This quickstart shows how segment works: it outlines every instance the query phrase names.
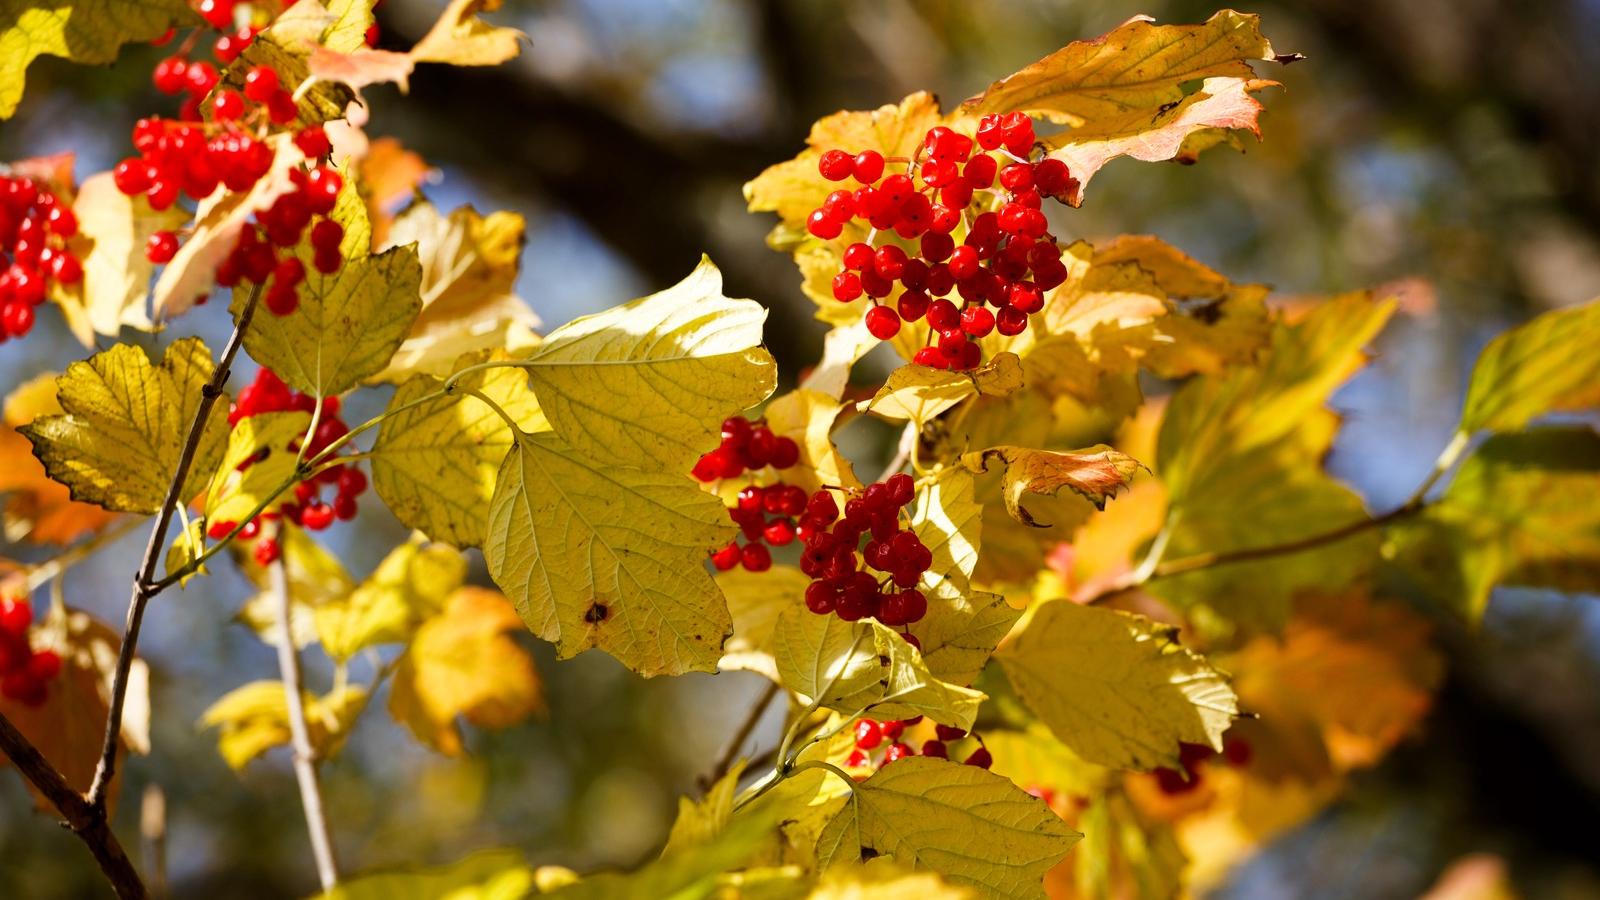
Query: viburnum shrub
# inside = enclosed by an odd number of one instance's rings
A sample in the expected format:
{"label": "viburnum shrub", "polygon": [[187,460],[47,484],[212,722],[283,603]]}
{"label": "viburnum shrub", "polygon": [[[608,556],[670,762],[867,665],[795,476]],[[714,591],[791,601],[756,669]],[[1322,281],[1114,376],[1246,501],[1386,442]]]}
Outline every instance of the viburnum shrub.
{"label": "viburnum shrub", "polygon": [[[1491,341],[1473,371],[1457,432],[1409,500],[1378,514],[1322,468],[1340,422],[1327,403],[1398,309],[1393,297],[1358,291],[1283,305],[1151,236],[1080,239],[1071,215],[1103,165],[1195,159],[1256,132],[1263,70],[1281,62],[1251,16],[1225,11],[1198,25],[1161,25],[1142,18],[1036,61],[949,110],[928,94],[819,120],[802,149],[744,186],[749,209],[778,217],[769,244],[789,256],[826,332],[818,364],[782,376],[763,343],[764,307],[729,296],[708,258],[675,286],[536,335],[537,318],[515,292],[526,223],[513,212],[441,211],[417,193],[425,164],[391,138],[366,134],[363,88],[411,78],[415,64],[494,65],[518,55],[522,35],[479,17],[497,4],[457,0],[410,50],[376,50],[372,1],[151,0],[114,17],[77,0],[0,24],[0,46],[24,48],[0,80],[0,116],[16,113],[28,61],[40,53],[105,64],[129,41],[176,41],[152,77],[182,108],[138,121],[129,158],[76,184],[70,155],[21,160],[0,170],[0,319],[13,337],[56,311],[90,355],[13,387],[5,405],[6,528],[27,561],[0,564],[0,749],[81,840],[121,897],[145,897],[144,883],[109,823],[122,759],[147,749],[148,667],[135,655],[142,625],[171,626],[156,596],[176,587],[230,607],[277,652],[281,677],[229,687],[201,718],[233,768],[290,744],[318,881],[328,895],[815,896],[1173,896],[1215,875],[1322,807],[1420,723],[1443,672],[1427,612],[1476,619],[1496,584],[1595,591],[1600,434],[1544,416],[1592,409],[1600,377],[1600,303],[1553,311]],[[544,707],[523,630],[551,643],[560,660],[597,648],[643,678],[715,671],[765,685],[680,813],[658,861],[589,877],[500,853],[410,873],[342,874],[330,847],[342,810],[322,802],[318,774],[377,701],[424,747],[455,757]],[[73,565],[151,517],[121,632],[72,607]],[[412,533],[372,571],[352,573],[320,537],[338,521],[351,541],[378,540],[359,508],[368,490]],[[207,316],[233,326],[220,352],[182,330]],[[881,381],[855,364],[882,342],[901,360]],[[494,586],[467,584],[475,547]],[[787,710],[774,734],[760,726],[779,697]],[[231,564],[255,589],[208,577]],[[234,377],[241,352],[260,368],[251,380]]]}

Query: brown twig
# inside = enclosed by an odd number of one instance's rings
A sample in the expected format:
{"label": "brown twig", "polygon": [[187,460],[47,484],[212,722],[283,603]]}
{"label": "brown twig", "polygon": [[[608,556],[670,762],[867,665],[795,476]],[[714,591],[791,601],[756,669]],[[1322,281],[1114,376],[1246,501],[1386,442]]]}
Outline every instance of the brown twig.
{"label": "brown twig", "polygon": [[0,713],[0,748],[18,769],[61,814],[64,823],[89,849],[119,898],[147,898],[148,894],[138,873],[109,826],[103,810],[90,805],[37,749],[4,715]]}
{"label": "brown twig", "polygon": [[727,743],[711,771],[700,777],[699,782],[702,791],[708,790],[726,775],[740,751],[779,692],[780,687],[776,681],[768,684],[747,713],[737,730]]}

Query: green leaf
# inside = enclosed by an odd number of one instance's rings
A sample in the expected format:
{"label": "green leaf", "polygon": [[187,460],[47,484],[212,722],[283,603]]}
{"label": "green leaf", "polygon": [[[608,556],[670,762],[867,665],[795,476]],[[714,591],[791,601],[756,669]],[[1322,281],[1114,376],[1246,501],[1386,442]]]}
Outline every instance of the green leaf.
{"label": "green leaf", "polygon": [[980,895],[972,890],[947,883],[935,873],[908,871],[886,858],[876,858],[859,865],[837,864],[825,873],[812,892],[806,895],[807,900],[976,900]]}
{"label": "green leaf", "polygon": [[[121,343],[82,362],[73,362],[57,382],[62,415],[40,417],[19,430],[27,437],[51,478],[69,487],[73,498],[118,511],[154,514],[163,502],[201,400],[201,390],[214,372],[210,352],[199,338],[185,338],[172,343],[156,367],[140,348]],[[226,397],[213,407],[179,498],[193,497],[210,478],[219,462],[228,433]]]}
{"label": "green leaf", "polygon": [[905,866],[936,871],[954,883],[971,885],[991,895],[1007,897],[1044,897],[1043,878],[1080,837],[1043,803],[1004,778],[979,768],[928,757],[909,757],[886,766],[855,787],[851,800],[829,824],[818,841],[818,856],[823,865],[886,856]]}
{"label": "green leaf", "polygon": [[1016,692],[1062,743],[1085,760],[1117,768],[1147,769],[1178,765],[1179,742],[1202,744],[1221,750],[1221,737],[1238,713],[1237,700],[1225,677],[1202,657],[1178,644],[1176,628],[1118,611],[1080,606],[1069,601],[1051,601],[1038,606],[1029,625],[997,655]]}
{"label": "green leaf", "polygon": [[152,41],[174,25],[194,22],[195,16],[185,0],[81,0],[43,4],[9,0],[0,11],[0,119],[12,117],[22,97],[26,70],[41,55],[57,56],[82,64],[100,65],[114,62],[123,43]]}
{"label": "green leaf", "polygon": [[1416,576],[1420,583],[1462,617],[1474,620],[1481,616],[1494,585],[1546,588],[1570,592],[1600,591],[1600,444],[1600,434],[1586,427],[1539,427],[1525,432],[1492,436],[1467,458],[1440,499],[1426,508],[1420,519],[1390,527],[1387,553]]}
{"label": "green leaf", "polygon": [[1142,466],[1136,460],[1108,446],[1097,445],[1083,450],[1068,452],[1029,449],[1015,446],[1002,446],[962,454],[961,463],[975,473],[986,472],[991,459],[999,459],[1004,465],[1002,488],[1007,510],[1017,520],[1034,527],[1049,527],[1049,523],[1038,522],[1020,502],[1026,493],[1054,496],[1065,487],[1088,500],[1100,509],[1125,486]]}
{"label": "green leaf", "polygon": [[552,426],[572,448],[599,463],[670,472],[687,471],[700,455],[717,444],[720,423],[729,413],[749,407],[770,395],[776,384],[776,365],[760,341],[766,310],[752,301],[723,297],[721,272],[707,259],[703,261],[683,282],[662,292],[572,322],[552,332],[525,362],[533,389]]}
{"label": "green leaf", "polygon": [[240,523],[248,520],[260,504],[272,499],[263,511],[271,512],[292,498],[287,492],[272,498],[272,493],[291,479],[296,470],[298,444],[306,433],[311,416],[308,412],[264,413],[240,419],[228,436],[227,450],[207,491],[206,518],[209,523]]}
{"label": "green leaf", "polygon": [[605,465],[551,433],[519,437],[506,456],[497,476],[484,551],[490,574],[516,606],[531,631],[557,645],[558,656],[565,658],[592,647],[602,648],[642,675],[714,670],[732,626],[726,603],[704,566],[707,552],[733,538],[734,530],[719,499],[700,491],[688,477]]}
{"label": "green leaf", "polygon": [[[406,381],[395,391],[372,449],[372,484],[378,495],[402,523],[423,532],[431,538],[464,547],[480,545],[484,542],[497,471],[513,443],[513,432],[506,422],[482,401],[464,390],[452,396],[442,395],[443,380],[420,374]],[[480,392],[498,404],[527,434],[550,430],[523,373],[513,368],[493,368],[465,375],[458,383],[461,388]],[[464,357],[461,365],[481,361],[481,357]]]}
{"label": "green leaf", "polygon": [[414,867],[363,874],[341,881],[338,885],[319,895],[317,900],[491,900],[521,900],[535,892],[535,872],[527,864],[520,851],[512,849],[495,849],[476,852],[456,862],[437,867]]}
{"label": "green leaf", "polygon": [[1005,396],[1023,388],[1023,371],[1019,358],[1013,353],[1001,352],[986,364],[970,371],[941,370],[920,365],[904,365],[892,372],[882,388],[862,408],[891,421],[914,421],[919,427],[973,395]]}
{"label": "green leaf", "polygon": [[1578,306],[1544,313],[1530,322],[1499,335],[1483,350],[1473,372],[1463,411],[1462,429],[1469,433],[1480,430],[1515,431],[1524,428],[1530,420],[1547,413],[1583,409],[1600,404],[1600,299]]}
{"label": "green leaf", "polygon": [[373,573],[358,586],[339,597],[327,599],[315,607],[316,630],[324,650],[336,661],[345,661],[367,646],[407,641],[424,620],[442,611],[444,601],[466,580],[467,560],[458,550],[443,544],[424,545],[413,540],[392,550]]}
{"label": "green leaf", "polygon": [[932,675],[919,652],[893,630],[872,621],[849,623],[832,616],[818,616],[801,607],[792,607],[780,615],[771,642],[781,684],[819,706],[854,715],[869,710],[881,718],[896,719],[924,715],[944,724],[970,729],[984,695],[978,691],[945,682]]}
{"label": "green leaf", "polygon": [[[318,397],[334,396],[360,384],[364,379],[385,369],[420,313],[421,266],[414,246],[394,247],[376,255],[368,253],[372,230],[354,178],[347,176],[331,218],[345,227],[341,250],[346,264],[332,275],[324,275],[313,265],[309,236],[296,250],[307,271],[299,290],[300,304],[291,314],[280,316],[259,308],[245,336],[245,348],[254,359],[278,373],[290,386]],[[230,309],[237,320],[250,292],[236,289]]]}

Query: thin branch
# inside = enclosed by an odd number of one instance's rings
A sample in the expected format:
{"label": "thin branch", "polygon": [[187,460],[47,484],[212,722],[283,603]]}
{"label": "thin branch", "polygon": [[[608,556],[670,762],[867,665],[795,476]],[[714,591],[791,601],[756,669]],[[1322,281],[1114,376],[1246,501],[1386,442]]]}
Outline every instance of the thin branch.
{"label": "thin branch", "polygon": [[173,477],[151,533],[140,570],[135,577],[112,686],[107,723],[99,762],[86,800],[103,818],[107,792],[116,767],[116,755],[129,676],[145,608],[158,591],[154,583],[155,573],[169,526],[214,406],[228,380],[231,364],[242,344],[243,337],[254,315],[261,292],[259,284],[251,293],[209,382],[202,388],[200,401]]}
{"label": "thin branch", "polygon": [[708,790],[725,776],[742,748],[779,692],[780,687],[776,681],[768,684],[747,713],[737,730],[727,743],[711,771],[699,778],[702,791]]}
{"label": "thin branch", "polygon": [[330,891],[338,882],[338,872],[318,781],[316,753],[310,738],[302,696],[300,664],[291,626],[291,599],[286,564],[281,555],[269,568],[269,587],[275,601],[278,627],[277,656],[285,692],[293,753],[293,762],[320,882],[323,891]]}
{"label": "thin branch", "polygon": [[119,898],[126,900],[143,900],[148,894],[140,876],[110,828],[101,810],[90,805],[37,749],[4,715],[0,713],[0,748],[23,775],[60,813],[66,826],[87,846]]}

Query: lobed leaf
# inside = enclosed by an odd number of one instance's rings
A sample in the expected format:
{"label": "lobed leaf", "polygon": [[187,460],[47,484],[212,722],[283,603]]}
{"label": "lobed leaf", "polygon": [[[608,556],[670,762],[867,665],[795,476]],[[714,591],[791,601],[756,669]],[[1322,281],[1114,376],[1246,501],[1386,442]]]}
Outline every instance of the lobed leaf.
{"label": "lobed leaf", "polygon": [[1022,497],[1028,493],[1053,495],[1066,487],[1101,508],[1122,489],[1142,466],[1136,460],[1108,446],[1098,445],[1081,451],[1062,452],[1003,446],[965,453],[961,458],[961,463],[976,474],[987,471],[990,460],[998,458],[1004,465],[1003,492],[1008,512],[1019,521],[1034,527],[1049,527],[1049,523],[1038,522],[1021,504]]}
{"label": "lobed leaf", "polygon": [[38,56],[58,56],[82,64],[103,65],[114,62],[123,44],[154,40],[175,25],[194,22],[195,17],[185,0],[74,0],[44,4],[9,2],[0,10],[0,120],[12,117],[23,94],[26,71]]}
{"label": "lobed leaf", "polygon": [[1011,352],[1001,352],[983,365],[971,371],[942,370],[914,364],[898,367],[874,396],[861,405],[862,409],[893,421],[913,421],[920,428],[937,416],[972,396],[1006,396],[1022,388],[1024,383],[1023,370],[1019,358]]}
{"label": "lobed leaf", "polygon": [[[202,728],[219,728],[218,750],[231,768],[238,770],[273,747],[289,745],[291,736],[285,687],[282,681],[260,680],[237,688],[220,698],[203,713],[200,723]],[[302,700],[310,742],[319,758],[330,759],[337,755],[369,698],[365,687],[354,685],[335,690],[320,698],[302,690]]]}
{"label": "lobed leaf", "polygon": [[286,492],[273,499],[272,492],[291,480],[296,470],[298,445],[306,433],[311,417],[308,412],[264,413],[240,419],[228,436],[227,449],[206,494],[206,520],[212,523],[230,522],[236,524],[247,521],[258,505],[271,500],[264,510],[270,512],[293,499]]}
{"label": "lobed leaf", "polygon": [[79,234],[93,246],[82,259],[84,273],[81,292],[56,298],[75,337],[88,347],[93,345],[95,335],[117,336],[124,325],[151,331],[154,326],[146,306],[154,266],[145,255],[146,242],[154,232],[177,230],[188,218],[187,212],[175,206],[164,211],[154,211],[144,197],[129,197],[117,189],[109,172],[92,176],[83,182],[72,207],[79,224]]}
{"label": "lobed leaf", "polygon": [[323,599],[313,607],[316,632],[327,655],[343,663],[368,646],[409,641],[423,622],[441,612],[448,598],[464,583],[468,561],[458,550],[443,544],[424,545],[414,539],[392,550],[369,577],[351,589]]}
{"label": "lobed leaf", "polygon": [[1462,429],[1469,433],[1480,430],[1515,431],[1524,428],[1532,419],[1548,413],[1585,409],[1600,404],[1600,354],[1596,339],[1600,332],[1600,299],[1582,305],[1548,312],[1521,326],[1499,335],[1484,348],[1473,370],[1462,419]]}
{"label": "lobed leaf", "polygon": [[417,62],[432,62],[463,66],[496,65],[516,57],[525,36],[515,29],[492,25],[477,17],[479,13],[497,11],[503,0],[451,0],[434,26],[413,48],[409,55]]}

